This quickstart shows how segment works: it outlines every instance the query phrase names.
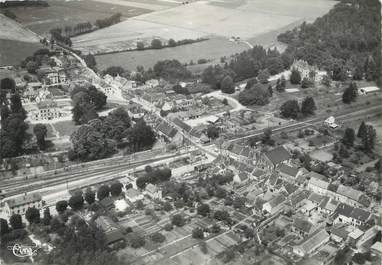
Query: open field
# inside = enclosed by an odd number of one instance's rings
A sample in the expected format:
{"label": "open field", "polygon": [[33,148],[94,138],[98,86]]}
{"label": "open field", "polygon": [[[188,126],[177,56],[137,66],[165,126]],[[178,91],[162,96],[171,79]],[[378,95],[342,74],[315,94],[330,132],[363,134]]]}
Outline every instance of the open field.
{"label": "open field", "polygon": [[14,40],[22,42],[36,43],[40,42],[37,36],[31,32],[27,30],[22,27],[17,23],[1,14],[0,15],[0,39],[10,40]]}
{"label": "open field", "polygon": [[157,50],[131,51],[112,54],[100,55],[96,56],[97,66],[101,70],[113,65],[123,67],[130,70],[135,70],[138,65],[142,65],[146,68],[151,67],[159,60],[172,59],[176,59],[183,63],[189,63],[192,59],[195,63],[199,59],[209,59],[214,60],[219,58],[228,54],[238,53],[249,48],[246,44],[233,42],[221,37],[217,37],[208,40],[192,44],[184,45],[172,48],[168,48]]}
{"label": "open field", "polygon": [[[25,42],[14,40],[0,39],[0,66],[17,65],[24,59],[28,56],[32,55],[36,51],[44,46],[38,42]],[[0,36],[1,34],[1,28],[0,30]]]}
{"label": "open field", "polygon": [[48,0],[49,7],[13,7],[8,9],[15,13],[18,21],[33,31],[39,34],[43,34],[49,32],[50,29],[57,27],[62,27],[66,25],[74,25],[78,23],[86,22],[88,21],[92,23],[99,19],[108,17],[118,12],[122,14],[122,19],[124,19],[150,12],[149,10],[142,8],[120,5],[113,3],[109,3],[112,1],[98,2],[89,0],[75,1]]}
{"label": "open field", "polygon": [[[139,65],[151,67],[160,59],[180,59],[183,63],[204,58],[217,62],[222,56],[229,56],[249,48],[249,44],[258,44],[268,47],[278,47],[281,51],[284,47],[275,40],[278,34],[294,27],[305,21],[311,21],[325,13],[332,7],[335,2],[327,0],[310,1],[294,0],[290,1],[274,0],[247,1],[241,0],[223,0],[215,1],[210,0],[206,1],[193,1],[189,4],[158,9],[157,11],[137,16],[110,27],[73,38],[74,47],[85,53],[99,53],[124,50],[136,48],[137,41],[142,41],[148,45],[153,38],[159,38],[165,43],[171,38],[175,40],[209,37],[210,42],[206,42],[174,48],[159,50],[133,51],[97,56],[97,61],[101,69],[111,65],[120,65],[130,69],[134,69]],[[233,43],[227,40],[233,36],[238,37],[244,42]],[[143,3],[158,4],[163,5],[162,0],[147,0]],[[127,5],[131,1],[124,1]]]}
{"label": "open field", "polygon": [[[119,41],[128,41],[139,36],[143,37],[154,36],[166,39],[171,38],[178,40],[184,38],[185,32],[192,31],[195,36],[206,36],[215,35],[227,37],[237,36],[243,39],[250,39],[262,34],[270,32],[304,20],[310,21],[328,11],[334,2],[329,0],[309,1],[294,0],[285,2],[280,0],[264,1],[244,1],[235,0],[233,1],[220,1],[217,5],[215,1],[200,1],[167,9],[138,16],[114,26],[76,38],[73,42],[77,48],[84,49],[88,46],[87,41],[92,48],[98,42],[102,45],[115,42],[117,37]],[[163,29],[157,32],[152,27],[156,28],[159,26]],[[299,6],[298,10],[294,6]],[[192,36],[188,32],[187,36]]]}

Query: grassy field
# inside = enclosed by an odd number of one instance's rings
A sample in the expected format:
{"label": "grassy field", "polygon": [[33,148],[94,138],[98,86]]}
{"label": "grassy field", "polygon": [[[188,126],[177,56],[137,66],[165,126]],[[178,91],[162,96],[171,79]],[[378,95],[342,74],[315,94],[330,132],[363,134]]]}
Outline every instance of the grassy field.
{"label": "grassy field", "polygon": [[106,18],[116,13],[121,13],[124,19],[150,12],[150,10],[136,7],[131,7],[122,5],[112,4],[108,2],[97,2],[89,0],[77,1],[66,1],[48,0],[49,7],[16,7],[8,8],[17,15],[17,20],[28,28],[37,33],[42,34],[49,32],[50,29],[57,27],[62,27],[66,25],[75,25],[75,24],[88,21],[93,23],[98,19]]}
{"label": "grassy field", "polygon": [[25,42],[14,40],[4,39],[0,39],[0,66],[17,65],[24,59],[28,56],[32,55],[35,51],[43,47],[39,42],[33,43],[29,42]]}
{"label": "grassy field", "polygon": [[188,63],[192,60],[196,63],[198,59],[204,59],[219,60],[221,57],[234,54],[248,49],[247,45],[243,43],[236,43],[220,37],[215,37],[208,40],[197,43],[179,46],[174,48],[167,48],[159,50],[154,50],[134,51],[111,54],[101,55],[96,56],[97,65],[99,69],[104,69],[113,65],[117,66],[118,65],[130,70],[135,70],[138,65],[142,65],[146,68],[151,67],[159,60],[172,59],[176,59],[183,63]]}

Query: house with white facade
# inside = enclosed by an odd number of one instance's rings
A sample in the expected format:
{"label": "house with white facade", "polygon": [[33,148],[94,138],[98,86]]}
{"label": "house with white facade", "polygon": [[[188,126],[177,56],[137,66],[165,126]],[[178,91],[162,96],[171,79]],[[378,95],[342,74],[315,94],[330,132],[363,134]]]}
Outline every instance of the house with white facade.
{"label": "house with white facade", "polygon": [[28,208],[35,208],[39,210],[43,207],[42,197],[40,193],[29,193],[31,194],[27,194],[10,199],[5,200],[4,203],[4,213],[9,217],[13,215],[13,214],[17,214],[24,215],[26,212]]}

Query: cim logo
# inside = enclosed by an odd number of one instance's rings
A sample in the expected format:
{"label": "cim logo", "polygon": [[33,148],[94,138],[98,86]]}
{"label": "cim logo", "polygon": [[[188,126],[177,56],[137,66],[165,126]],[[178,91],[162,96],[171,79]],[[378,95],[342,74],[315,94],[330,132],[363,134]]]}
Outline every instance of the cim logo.
{"label": "cim logo", "polygon": [[12,246],[8,246],[8,249],[11,250],[16,257],[24,258],[25,257],[32,257],[36,255],[37,255],[37,250],[41,248],[36,245],[34,246],[29,246],[18,244],[16,244]]}

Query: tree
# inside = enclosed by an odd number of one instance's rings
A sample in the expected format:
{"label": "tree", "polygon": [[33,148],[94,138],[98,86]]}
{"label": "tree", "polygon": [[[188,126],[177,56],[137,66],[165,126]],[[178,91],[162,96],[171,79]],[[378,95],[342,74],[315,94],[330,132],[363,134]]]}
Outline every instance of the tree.
{"label": "tree", "polygon": [[196,239],[203,239],[204,237],[204,233],[202,229],[198,227],[197,227],[193,229],[192,232],[192,237]]}
{"label": "tree", "polygon": [[97,197],[99,201],[100,201],[105,198],[110,196],[110,189],[108,185],[104,185],[100,186],[97,192]]}
{"label": "tree", "polygon": [[273,90],[272,85],[269,85],[268,88],[268,92],[270,97],[274,96],[273,95]]}
{"label": "tree", "polygon": [[169,80],[174,80],[185,79],[191,77],[191,72],[181,63],[177,60],[162,60],[164,61],[159,61],[154,65],[153,70],[156,77],[160,77]]}
{"label": "tree", "polygon": [[97,65],[95,58],[96,57],[92,54],[87,54],[84,58],[84,60],[87,66],[92,69],[95,70],[96,68],[96,63]]}
{"label": "tree", "polygon": [[291,71],[290,80],[291,84],[300,84],[301,80],[301,75],[299,71],[295,68],[294,67]]}
{"label": "tree", "polygon": [[180,227],[184,226],[185,222],[184,218],[183,217],[181,214],[175,214],[172,218],[172,224],[176,226]]}
{"label": "tree", "polygon": [[247,238],[253,238],[255,235],[254,230],[251,228],[247,227],[244,231],[244,236]]}
{"label": "tree", "polygon": [[177,44],[175,40],[171,38],[170,40],[169,38],[168,45],[168,46],[173,47],[175,47]]}
{"label": "tree", "polygon": [[222,102],[224,105],[228,105],[229,104],[227,98],[224,98],[222,101]]}
{"label": "tree", "polygon": [[218,128],[214,126],[210,126],[209,128],[208,126],[207,132],[207,136],[211,139],[215,139],[219,137],[220,131],[219,133],[219,128]]}
{"label": "tree", "polygon": [[363,138],[363,137],[366,133],[366,124],[363,120],[359,127],[357,134],[358,139],[359,138]]}
{"label": "tree", "polygon": [[156,139],[155,133],[154,132],[151,127],[147,125],[143,119],[141,119],[137,121],[133,127],[128,129],[127,132],[127,137],[131,147],[133,147],[136,151],[144,149],[151,148],[154,143],[155,143]]}
{"label": "tree", "polygon": [[217,224],[215,223],[211,228],[211,232],[214,233],[220,233],[221,229],[221,227]]}
{"label": "tree", "polygon": [[232,78],[228,75],[222,79],[220,86],[222,92],[224,93],[231,94],[235,92],[235,85]]}
{"label": "tree", "polygon": [[286,85],[286,80],[284,75],[281,75],[280,82],[280,89],[281,91],[285,91]]}
{"label": "tree", "polygon": [[46,139],[47,133],[47,129],[46,125],[42,124],[36,124],[33,129],[33,131],[36,137],[38,146],[41,150],[45,150],[46,146],[45,137]]}
{"label": "tree", "polygon": [[311,115],[313,115],[316,109],[315,101],[314,101],[313,97],[306,97],[302,102],[301,109],[301,113],[306,116]]}
{"label": "tree", "polygon": [[156,49],[161,49],[162,47],[162,43],[160,39],[153,39],[151,43],[151,48]]}
{"label": "tree", "polygon": [[39,64],[35,61],[30,61],[26,64],[26,68],[28,72],[28,73],[32,74],[36,74],[37,69],[39,68]]}
{"label": "tree", "polygon": [[346,146],[353,146],[355,139],[355,132],[353,128],[346,128],[346,129],[343,136],[342,141]]}
{"label": "tree", "polygon": [[260,82],[261,83],[263,84],[267,84],[269,81],[268,80],[270,76],[270,74],[268,70],[269,69],[263,69],[265,70],[261,70],[258,75],[257,77]]}
{"label": "tree", "polygon": [[49,207],[47,207],[44,209],[42,223],[45,225],[50,225],[50,224],[52,217],[50,213],[50,211]]}
{"label": "tree", "polygon": [[2,237],[6,234],[10,232],[10,228],[9,228],[7,220],[6,220],[2,218],[0,218],[0,236]]}
{"label": "tree", "polygon": [[112,183],[110,187],[110,191],[112,196],[119,196],[121,194],[123,185],[121,185],[123,184],[119,182],[115,182],[113,183]]}
{"label": "tree", "polygon": [[197,213],[200,215],[204,216],[205,218],[210,212],[210,208],[208,204],[200,204],[197,209]]}
{"label": "tree", "polygon": [[105,139],[103,133],[99,131],[99,129],[101,122],[98,120],[94,120],[94,123],[88,124],[83,125],[73,132],[70,138],[72,145],[71,154],[69,158],[72,160],[90,161],[107,157],[115,151],[115,143],[109,139]]}
{"label": "tree", "polygon": [[34,208],[28,208],[25,214],[26,219],[27,219],[30,224],[35,223],[35,224],[40,222],[40,211],[37,209],[33,207]]}
{"label": "tree", "polygon": [[13,214],[10,218],[9,221],[11,226],[14,230],[23,228],[22,219],[21,215],[17,214]]}
{"label": "tree", "polygon": [[67,201],[63,200],[59,201],[56,204],[56,210],[58,213],[62,213],[66,211],[68,205]]}
{"label": "tree", "polygon": [[69,206],[74,210],[79,210],[83,207],[84,203],[84,200],[82,194],[76,194],[72,196],[71,196],[68,202]]}
{"label": "tree", "polygon": [[119,141],[123,140],[121,139],[126,136],[126,130],[131,127],[131,121],[127,111],[122,107],[119,107],[108,114],[108,116],[104,119],[103,124],[103,132],[105,133],[105,137],[111,139],[118,141]]}
{"label": "tree", "polygon": [[144,246],[145,244],[145,238],[142,236],[136,233],[134,233],[130,235],[130,241],[131,247],[135,248],[139,248]]}
{"label": "tree", "polygon": [[214,214],[214,218],[219,221],[228,221],[230,218],[230,216],[228,212],[224,210],[216,210]]}
{"label": "tree", "polygon": [[342,97],[343,103],[348,104],[352,103],[350,102],[355,102],[358,94],[358,92],[357,88],[356,83],[353,82],[345,89]]}
{"label": "tree", "polygon": [[167,212],[171,211],[173,208],[170,202],[165,202],[163,206],[163,210],[165,210]]}
{"label": "tree", "polygon": [[245,203],[245,198],[243,197],[236,197],[233,202],[233,207],[237,209],[237,208],[241,208],[244,207]]}
{"label": "tree", "polygon": [[145,46],[143,42],[142,41],[138,41],[140,42],[137,42],[137,50],[144,50]]}
{"label": "tree", "polygon": [[365,135],[364,133],[362,136],[362,143],[363,147],[366,152],[371,152],[375,145],[376,139],[376,132],[375,128],[371,125],[366,125]]}
{"label": "tree", "polygon": [[269,103],[269,92],[267,88],[260,84],[255,84],[252,88],[243,90],[239,94],[239,102],[244,105],[246,106],[253,105],[261,105],[261,106],[265,105]]}
{"label": "tree", "polygon": [[291,118],[295,119],[297,118],[300,111],[300,109],[297,100],[287,100],[280,108],[280,113],[283,117],[287,118]]}
{"label": "tree", "polygon": [[301,82],[301,88],[307,88],[311,85],[311,81],[306,77],[304,77]]}
{"label": "tree", "polygon": [[88,204],[89,205],[93,204],[95,201],[95,193],[92,189],[88,188],[87,189],[85,193],[84,198],[85,200]]}
{"label": "tree", "polygon": [[378,74],[378,69],[374,59],[373,56],[370,55],[367,59],[365,63],[365,77],[367,81],[371,81],[376,79],[377,78],[379,73]]}
{"label": "tree", "polygon": [[170,231],[173,230],[173,225],[170,223],[169,223],[165,225],[164,228],[166,231]]}
{"label": "tree", "polygon": [[166,237],[162,234],[159,232],[155,232],[155,233],[151,235],[151,240],[156,243],[163,243],[166,239]]}
{"label": "tree", "polygon": [[374,167],[377,172],[380,173],[382,172],[382,160],[380,157],[379,160],[375,163]]}

